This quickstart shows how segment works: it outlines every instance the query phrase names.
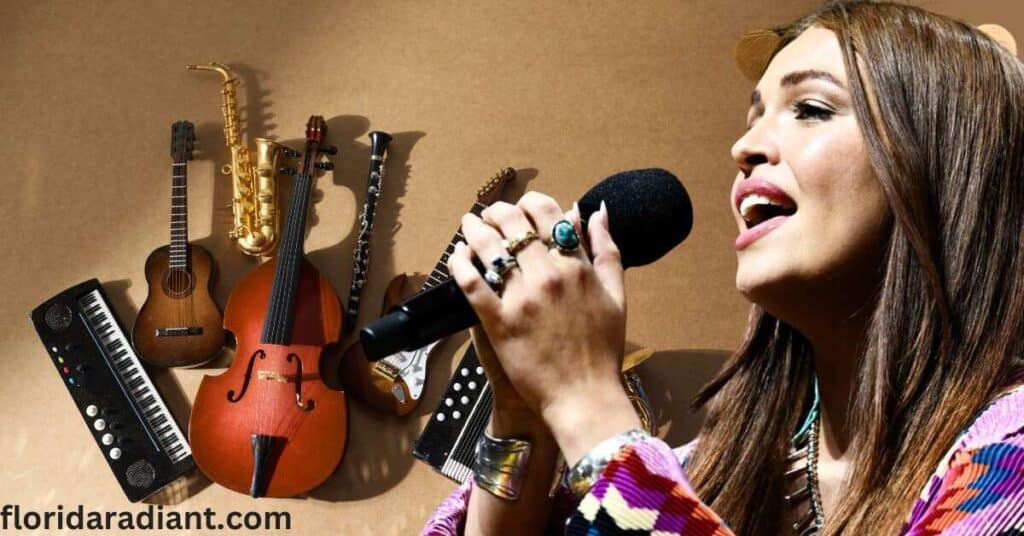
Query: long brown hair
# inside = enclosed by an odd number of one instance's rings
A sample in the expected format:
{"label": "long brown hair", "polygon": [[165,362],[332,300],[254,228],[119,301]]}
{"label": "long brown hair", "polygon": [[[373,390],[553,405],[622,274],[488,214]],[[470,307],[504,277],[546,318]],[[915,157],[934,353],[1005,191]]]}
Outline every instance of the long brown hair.
{"label": "long brown hair", "polygon": [[[824,534],[898,534],[932,471],[973,416],[995,395],[1021,355],[1024,341],[1024,67],[993,40],[966,24],[907,5],[856,1],[833,3],[778,32],[783,47],[812,25],[834,31],[841,46],[858,121],[893,220],[878,290],[867,302],[872,314],[848,413],[853,467],[838,506],[827,518]],[[694,406],[708,411],[688,473],[699,495],[739,534],[783,534],[785,457],[790,439],[804,411],[814,372],[813,353],[807,340],[793,328],[754,305],[744,344],[697,396]]]}

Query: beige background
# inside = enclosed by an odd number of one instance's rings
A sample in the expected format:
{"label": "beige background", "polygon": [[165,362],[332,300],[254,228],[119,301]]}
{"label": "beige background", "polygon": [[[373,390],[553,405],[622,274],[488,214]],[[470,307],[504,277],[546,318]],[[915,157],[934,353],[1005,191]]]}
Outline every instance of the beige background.
{"label": "beige background", "polygon": [[[732,68],[731,47],[745,28],[783,23],[819,4],[816,0],[705,0],[634,2],[162,2],[6,2],[0,4],[0,160],[4,165],[0,210],[0,244],[4,259],[0,320],[3,431],[0,435],[0,501],[39,511],[83,504],[89,510],[136,510],[123,498],[26,319],[31,308],[72,284],[95,276],[103,282],[127,328],[147,294],[141,268],[148,253],[167,241],[169,123],[186,118],[196,122],[201,152],[190,168],[190,235],[220,263],[216,299],[222,306],[234,283],[255,264],[228,242],[230,181],[214,171],[228,159],[221,132],[219,76],[184,71],[187,63],[219,61],[231,64],[245,84],[241,97],[251,137],[263,135],[297,144],[309,114],[327,116],[330,140],[340,147],[336,171],[317,180],[306,247],[313,262],[347,298],[357,211],[364,198],[370,129],[395,133],[373,244],[372,272],[361,322],[373,317],[385,283],[398,272],[429,271],[472,202],[476,188],[502,166],[521,170],[508,200],[528,189],[543,190],[567,204],[599,179],[620,170],[659,165],[683,179],[695,204],[695,226],[690,238],[658,264],[629,272],[629,341],[662,351],[642,369],[668,439],[675,444],[691,437],[699,420],[687,414],[684,404],[740,338],[747,306],[732,287],[734,228],[726,201],[734,171],[727,150],[741,130],[751,85]],[[172,510],[288,510],[296,533],[414,534],[453,484],[410,457],[410,445],[429,416],[466,341],[462,335],[435,353],[424,404],[406,419],[376,415],[352,402],[349,451],[337,473],[306,498],[255,501],[199,479],[161,499]],[[1011,0],[941,0],[925,6],[978,23],[1000,22],[1024,37],[1024,11]],[[210,368],[154,373],[182,424],[202,375],[219,373],[232,359],[228,351]]]}

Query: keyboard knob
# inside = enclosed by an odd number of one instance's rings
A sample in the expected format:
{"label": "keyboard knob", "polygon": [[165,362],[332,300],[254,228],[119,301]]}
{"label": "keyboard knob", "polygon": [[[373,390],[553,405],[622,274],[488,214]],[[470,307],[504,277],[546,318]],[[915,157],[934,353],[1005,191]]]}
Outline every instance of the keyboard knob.
{"label": "keyboard knob", "polygon": [[110,450],[109,455],[111,459],[116,460],[120,458],[122,454],[122,452],[120,448],[115,447]]}
{"label": "keyboard knob", "polygon": [[99,408],[95,405],[90,405],[86,408],[85,412],[87,416],[91,417],[95,417],[99,412]]}

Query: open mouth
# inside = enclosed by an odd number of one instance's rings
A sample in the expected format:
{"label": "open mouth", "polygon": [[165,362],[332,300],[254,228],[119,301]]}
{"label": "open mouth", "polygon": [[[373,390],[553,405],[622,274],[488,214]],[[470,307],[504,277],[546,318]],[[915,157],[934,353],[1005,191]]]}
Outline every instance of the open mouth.
{"label": "open mouth", "polygon": [[746,229],[751,229],[773,218],[781,216],[790,216],[796,213],[796,206],[791,200],[775,196],[770,196],[758,193],[751,193],[741,198],[739,208],[740,214],[746,225]]}

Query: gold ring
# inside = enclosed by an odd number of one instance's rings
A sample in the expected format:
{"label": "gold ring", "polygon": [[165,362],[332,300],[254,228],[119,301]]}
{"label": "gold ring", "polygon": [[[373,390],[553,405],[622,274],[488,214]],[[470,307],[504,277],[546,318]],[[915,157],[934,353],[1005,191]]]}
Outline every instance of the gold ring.
{"label": "gold ring", "polygon": [[508,240],[502,240],[501,244],[511,255],[515,255],[522,250],[533,241],[539,238],[536,232],[531,229],[519,237],[510,241]]}

